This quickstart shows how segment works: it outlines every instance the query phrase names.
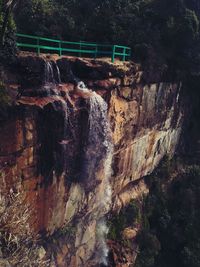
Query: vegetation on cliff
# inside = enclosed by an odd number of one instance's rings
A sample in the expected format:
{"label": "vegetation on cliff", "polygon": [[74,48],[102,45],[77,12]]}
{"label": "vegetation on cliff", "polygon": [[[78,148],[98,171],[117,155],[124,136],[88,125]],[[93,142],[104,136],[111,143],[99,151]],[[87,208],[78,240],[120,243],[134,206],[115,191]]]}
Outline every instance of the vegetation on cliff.
{"label": "vegetation on cliff", "polygon": [[29,223],[29,221],[31,214],[31,209],[25,202],[25,195],[20,192],[15,192],[11,189],[9,193],[7,193],[6,198],[2,192],[2,188],[1,186],[0,203],[0,266],[19,266],[23,267],[28,266],[42,267],[47,266],[47,262],[43,260],[44,255],[41,256],[41,248],[38,244],[38,238],[36,234],[34,234]]}
{"label": "vegetation on cliff", "polygon": [[1,120],[1,119],[6,117],[8,114],[8,108],[11,106],[12,102],[11,98],[8,93],[3,82],[1,80],[0,83],[0,122]]}
{"label": "vegetation on cliff", "polygon": [[139,201],[134,200],[130,202],[128,206],[120,211],[118,215],[113,216],[109,221],[109,228],[108,239],[114,240],[117,241],[122,240],[122,243],[126,242],[126,241],[122,239],[122,232],[125,228],[130,227],[138,227],[139,224],[140,226],[141,220],[141,211],[139,205],[140,207],[141,202]]}
{"label": "vegetation on cliff", "polygon": [[12,12],[18,0],[14,0],[10,1],[6,0],[0,0],[0,63],[9,64],[7,63],[12,63],[16,53],[16,45],[15,41],[16,41],[15,35],[16,27],[15,22],[12,15]]}
{"label": "vegetation on cliff", "polygon": [[[171,160],[165,159],[155,172],[147,178],[146,176],[146,181],[149,185],[150,189],[150,194],[141,201],[134,201],[127,207],[122,210],[110,220],[110,230],[108,238],[119,244],[123,247],[128,247],[134,253],[136,244],[138,244],[138,256],[134,267],[200,267],[200,227],[199,223],[200,219],[199,203],[200,191],[200,166],[191,164],[180,158],[176,158]],[[124,238],[123,233],[128,226],[138,231],[137,237],[127,240]]]}
{"label": "vegetation on cliff", "polygon": [[[171,161],[165,161],[163,165],[152,175],[148,178],[150,185],[150,193],[145,201],[143,211],[143,228],[138,237],[139,247],[139,255],[137,260],[136,267],[190,267],[196,267],[200,266],[200,230],[199,226],[200,216],[199,208],[200,186],[200,166],[196,165],[188,165],[184,162],[179,163],[179,160],[173,160]],[[166,185],[172,181],[172,183],[168,186]]]}
{"label": "vegetation on cliff", "polygon": [[[176,71],[196,74],[200,72],[200,35],[199,30],[200,10],[198,0],[136,0],[132,1],[128,0],[112,0],[102,1],[96,0],[92,1],[88,0],[69,0],[65,1],[57,0],[36,0],[12,1],[0,0],[0,19],[1,31],[6,32],[5,37],[5,48],[10,47],[13,43],[13,33],[15,29],[11,13],[14,8],[14,17],[18,32],[58,38],[65,40],[72,40],[77,41],[81,40],[104,43],[115,43],[127,45],[132,47],[134,60],[138,60],[149,64],[158,70],[164,71],[169,67],[172,72]],[[8,14],[6,29],[3,29],[4,21]],[[12,7],[7,9],[11,1]]]}

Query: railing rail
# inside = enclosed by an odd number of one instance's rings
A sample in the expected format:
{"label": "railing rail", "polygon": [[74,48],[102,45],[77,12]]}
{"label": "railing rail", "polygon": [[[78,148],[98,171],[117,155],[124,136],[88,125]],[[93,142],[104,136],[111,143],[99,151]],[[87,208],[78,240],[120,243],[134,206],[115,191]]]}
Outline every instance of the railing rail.
{"label": "railing rail", "polygon": [[129,60],[131,55],[131,48],[129,47],[118,45],[111,45],[103,44],[89,43],[84,41],[76,42],[64,41],[42,37],[31,35],[17,33],[17,45],[21,50],[28,51],[32,50],[37,52],[39,56],[39,54],[47,52],[51,52],[53,51],[59,54],[60,56],[69,54],[76,54],[80,57],[83,57],[83,55],[90,55],[96,58],[106,56],[110,56],[113,63],[116,57],[121,59],[123,61]]}

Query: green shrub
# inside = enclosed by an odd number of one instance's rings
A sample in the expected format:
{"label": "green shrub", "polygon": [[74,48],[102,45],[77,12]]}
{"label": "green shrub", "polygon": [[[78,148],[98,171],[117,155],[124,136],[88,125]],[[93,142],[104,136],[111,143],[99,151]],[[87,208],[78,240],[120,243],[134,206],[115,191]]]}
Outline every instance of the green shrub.
{"label": "green shrub", "polygon": [[8,109],[11,105],[12,103],[11,98],[8,93],[3,82],[0,81],[0,120],[6,116],[7,116]]}
{"label": "green shrub", "polygon": [[141,223],[141,213],[140,206],[138,201],[132,200],[129,204],[128,206],[121,210],[119,214],[118,215],[114,215],[110,221],[109,222],[109,229],[108,238],[113,240],[124,241],[122,240],[122,236],[121,234],[124,229],[128,227],[134,227],[139,224]]}
{"label": "green shrub", "polygon": [[140,242],[140,248],[141,252],[139,260],[136,266],[141,266],[139,265],[146,267],[153,267],[154,265],[155,260],[154,259],[156,255],[158,255],[161,248],[160,242],[159,241],[155,234],[150,233],[147,231],[143,231],[139,234],[138,239],[139,244]]}
{"label": "green shrub", "polygon": [[0,0],[0,36],[1,40],[0,45],[0,64],[5,65],[9,65],[13,63],[15,61],[16,57],[17,48],[16,47],[16,39],[15,35],[16,31],[16,27],[15,22],[13,18],[12,13],[8,16],[7,24],[6,25],[5,34],[2,33],[4,32],[2,29],[3,23],[5,16],[5,8],[7,5],[9,1],[4,1]]}

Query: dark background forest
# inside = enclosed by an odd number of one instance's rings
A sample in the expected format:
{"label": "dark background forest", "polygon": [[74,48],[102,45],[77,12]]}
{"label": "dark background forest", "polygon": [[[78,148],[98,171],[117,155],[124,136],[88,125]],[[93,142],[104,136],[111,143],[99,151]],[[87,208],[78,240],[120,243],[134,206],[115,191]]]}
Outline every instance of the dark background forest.
{"label": "dark background forest", "polygon": [[132,56],[134,61],[146,64],[162,71],[169,69],[174,73],[182,74],[182,78],[186,74],[198,75],[200,72],[200,33],[199,29],[200,11],[200,2],[197,0],[92,0],[10,0],[0,0],[0,27],[5,17],[8,5],[12,5],[10,9],[9,19],[6,30],[7,38],[4,45],[7,50],[12,45],[14,37],[12,34],[16,31],[22,33],[57,38],[64,40],[75,41],[89,41],[101,43],[118,44],[126,45],[132,47]]}

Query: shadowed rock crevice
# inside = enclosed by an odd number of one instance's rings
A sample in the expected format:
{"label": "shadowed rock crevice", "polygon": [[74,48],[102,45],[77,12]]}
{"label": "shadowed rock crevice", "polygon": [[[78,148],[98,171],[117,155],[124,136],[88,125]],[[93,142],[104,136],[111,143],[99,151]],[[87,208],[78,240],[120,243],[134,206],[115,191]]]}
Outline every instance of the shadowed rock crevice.
{"label": "shadowed rock crevice", "polygon": [[[64,243],[58,237],[59,249],[51,244],[50,249],[54,250],[54,263],[61,267],[82,267],[82,259],[86,267],[95,266],[97,258],[104,262],[108,253],[105,242],[106,224],[102,217],[109,212],[117,212],[131,201],[148,192],[148,188],[143,178],[154,170],[164,156],[173,156],[180,137],[184,115],[182,104],[182,96],[179,83],[167,83],[143,84],[141,79],[142,73],[139,66],[133,63],[116,62],[115,64],[91,59],[59,58],[55,55],[41,57],[20,55],[18,63],[20,65],[19,72],[12,76],[11,73],[4,74],[8,89],[15,96],[20,93],[16,99],[15,114],[11,120],[6,120],[1,124],[0,139],[0,163],[3,167],[0,181],[8,190],[15,185],[26,194],[28,203],[33,207],[33,213],[30,219],[35,232],[44,231],[46,235],[50,235],[74,223],[77,227],[76,235]],[[89,89],[77,87],[80,77]],[[113,155],[109,147],[109,143],[113,143]],[[102,229],[96,236],[96,229]],[[44,78],[47,68],[49,72]],[[13,76],[12,80],[7,78]]]}
{"label": "shadowed rock crevice", "polygon": [[53,175],[54,171],[58,177],[64,170],[64,150],[61,144],[63,137],[63,119],[62,110],[59,110],[59,103],[56,103],[57,109],[56,111],[52,105],[48,105],[39,113],[37,125],[38,131],[38,139],[40,146],[38,151],[39,155],[39,163],[38,165],[39,171],[48,183],[52,180]]}

